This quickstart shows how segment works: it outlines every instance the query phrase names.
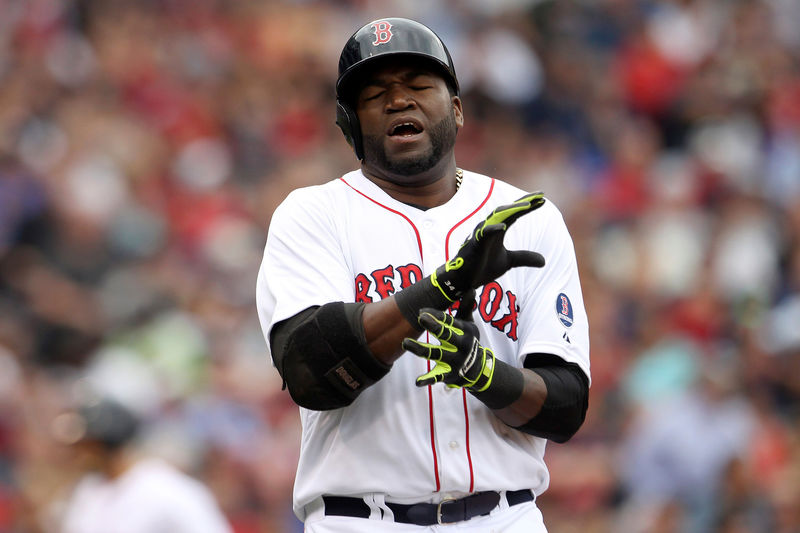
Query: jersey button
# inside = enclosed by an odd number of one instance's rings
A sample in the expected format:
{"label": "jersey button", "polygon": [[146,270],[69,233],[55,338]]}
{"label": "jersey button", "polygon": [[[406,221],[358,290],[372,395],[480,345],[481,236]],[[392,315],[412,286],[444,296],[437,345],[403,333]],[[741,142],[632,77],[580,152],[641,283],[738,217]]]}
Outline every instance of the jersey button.
{"label": "jersey button", "polygon": [[451,449],[455,449],[458,448],[459,444],[457,441],[454,440],[449,442],[449,445]]}
{"label": "jersey button", "polygon": [[424,220],[422,224],[422,227],[425,229],[430,229],[432,228],[434,224],[433,221],[429,220]]}

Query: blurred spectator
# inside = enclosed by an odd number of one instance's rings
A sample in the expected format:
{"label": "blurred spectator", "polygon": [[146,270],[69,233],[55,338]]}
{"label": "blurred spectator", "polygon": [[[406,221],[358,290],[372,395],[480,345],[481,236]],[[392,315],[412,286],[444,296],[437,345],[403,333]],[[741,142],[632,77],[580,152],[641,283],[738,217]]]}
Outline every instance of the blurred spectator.
{"label": "blurred spectator", "polygon": [[[677,502],[685,517],[677,530],[689,533],[710,531],[714,522],[715,499],[735,463],[745,457],[754,437],[755,414],[745,399],[736,394],[739,387],[736,361],[707,359],[698,363],[697,386],[689,386],[691,380],[671,378],[675,384],[671,393],[662,392],[652,386],[659,399],[646,398],[644,406],[640,404],[628,433],[620,449],[620,472],[627,505],[633,508],[652,509]],[[658,380],[658,375],[671,374],[662,363],[662,368],[651,368],[639,374],[635,372],[629,378],[637,385],[647,386],[646,380]],[[648,531],[640,524],[621,523],[620,528],[626,531]],[[678,351],[669,356],[678,367],[687,364],[678,362],[684,355]],[[634,513],[637,519],[642,515]]]}

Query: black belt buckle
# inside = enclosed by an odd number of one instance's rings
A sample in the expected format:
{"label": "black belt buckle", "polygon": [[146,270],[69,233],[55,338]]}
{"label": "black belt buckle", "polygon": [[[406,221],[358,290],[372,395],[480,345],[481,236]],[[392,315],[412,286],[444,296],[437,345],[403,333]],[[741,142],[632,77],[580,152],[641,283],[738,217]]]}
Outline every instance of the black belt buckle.
{"label": "black belt buckle", "polygon": [[445,498],[437,504],[436,513],[436,520],[438,525],[441,525],[449,523],[453,523],[456,521],[450,522],[442,522],[442,507],[443,505],[451,502],[455,502],[457,500],[454,498]]}

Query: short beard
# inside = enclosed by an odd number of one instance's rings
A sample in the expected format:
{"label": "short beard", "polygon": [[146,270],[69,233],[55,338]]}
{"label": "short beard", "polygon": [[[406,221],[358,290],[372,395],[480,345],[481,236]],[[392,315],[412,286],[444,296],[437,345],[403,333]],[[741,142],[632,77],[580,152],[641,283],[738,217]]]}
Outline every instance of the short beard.
{"label": "short beard", "polygon": [[431,146],[427,154],[420,157],[389,159],[384,146],[382,137],[370,136],[363,136],[365,160],[373,162],[379,168],[393,174],[405,176],[412,176],[420,174],[429,170],[439,163],[445,153],[449,153],[454,148],[458,129],[453,112],[437,123],[429,131]]}

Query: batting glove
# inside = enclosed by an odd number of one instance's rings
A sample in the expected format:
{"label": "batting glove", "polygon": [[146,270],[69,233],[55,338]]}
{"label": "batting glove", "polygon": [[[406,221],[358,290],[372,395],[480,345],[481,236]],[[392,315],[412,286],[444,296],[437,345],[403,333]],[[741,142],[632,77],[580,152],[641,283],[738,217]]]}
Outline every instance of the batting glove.
{"label": "batting glove", "polygon": [[440,290],[443,296],[452,303],[466,291],[477,288],[499,277],[512,268],[521,266],[542,267],[545,263],[544,257],[539,253],[527,250],[509,251],[504,247],[504,238],[509,227],[520,217],[537,209],[545,203],[543,192],[535,192],[521,197],[513,203],[496,208],[486,219],[477,225],[463,244],[455,257],[437,269],[431,276],[431,283]]}
{"label": "batting glove", "polygon": [[475,227],[469,237],[465,240],[456,256],[428,276],[397,293],[395,299],[399,309],[408,322],[416,327],[422,327],[419,321],[420,310],[430,308],[443,310],[448,308],[464,294],[481,286],[499,277],[512,268],[520,266],[542,267],[546,263],[541,254],[526,250],[510,251],[506,249],[503,242],[507,230],[518,218],[539,208],[545,203],[543,193],[537,192],[523,196],[513,203],[496,208],[487,218]]}
{"label": "batting glove", "polygon": [[416,379],[416,386],[421,387],[441,382],[452,388],[463,387],[476,392],[484,391],[491,385],[495,363],[495,356],[491,350],[482,346],[479,341],[479,333],[476,325],[472,320],[472,308],[474,303],[475,291],[473,290],[460,302],[458,311],[455,317],[445,312],[430,308],[421,309],[418,320],[421,326],[440,341],[439,345],[426,343],[410,338],[404,338],[402,345],[404,349],[420,357],[436,363],[432,369]]}

